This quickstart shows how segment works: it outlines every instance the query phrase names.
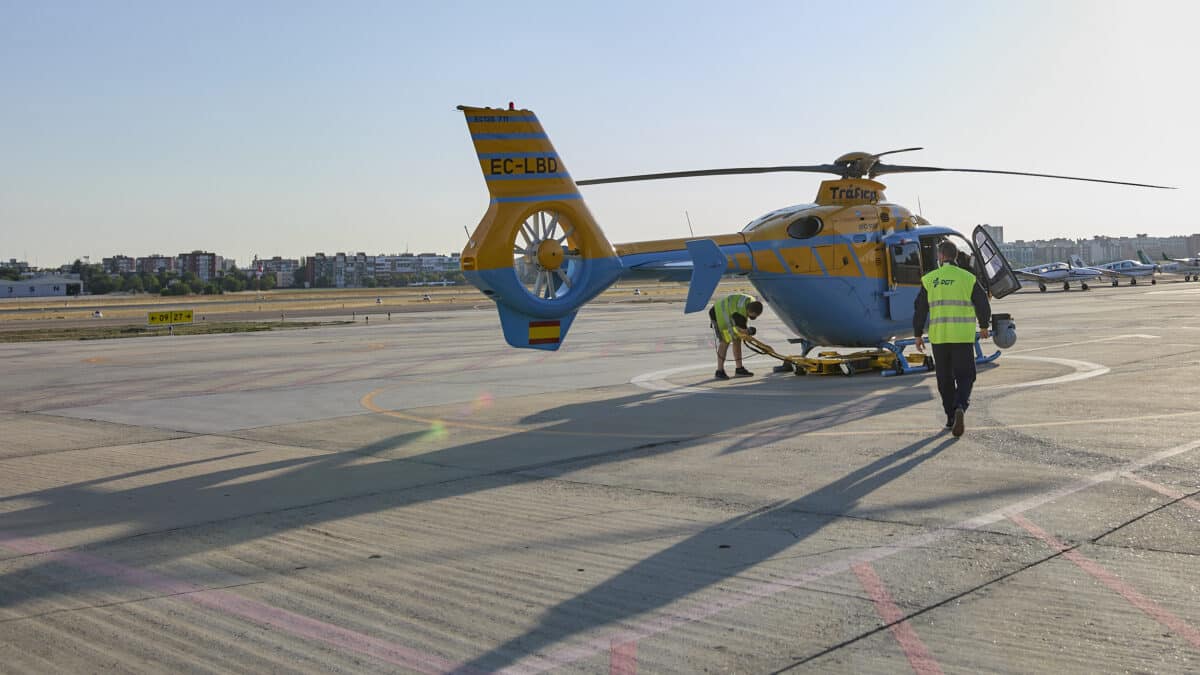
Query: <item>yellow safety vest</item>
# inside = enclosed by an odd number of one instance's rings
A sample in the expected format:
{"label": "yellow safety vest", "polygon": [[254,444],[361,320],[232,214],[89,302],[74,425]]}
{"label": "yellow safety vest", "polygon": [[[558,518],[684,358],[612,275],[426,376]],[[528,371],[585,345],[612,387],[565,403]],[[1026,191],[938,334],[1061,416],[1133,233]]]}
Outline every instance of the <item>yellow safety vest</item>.
{"label": "yellow safety vest", "polygon": [[738,313],[748,317],[747,305],[755,300],[755,297],[745,294],[731,294],[717,301],[714,305],[714,312],[718,330],[725,342],[732,342],[735,338],[733,331],[734,326],[732,315]]}
{"label": "yellow safety vest", "polygon": [[947,263],[923,276],[922,282],[927,294],[930,312],[929,335],[930,343],[971,343],[975,341],[977,319],[971,297],[977,278],[969,272],[953,264]]}

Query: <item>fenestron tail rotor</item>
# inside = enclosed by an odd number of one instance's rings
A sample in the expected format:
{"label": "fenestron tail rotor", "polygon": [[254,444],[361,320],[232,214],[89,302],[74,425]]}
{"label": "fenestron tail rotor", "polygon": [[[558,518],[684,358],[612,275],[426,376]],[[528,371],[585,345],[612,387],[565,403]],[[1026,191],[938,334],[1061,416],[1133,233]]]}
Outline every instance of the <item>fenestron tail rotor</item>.
{"label": "fenestron tail rotor", "polygon": [[560,212],[539,210],[527,217],[516,231],[516,236],[513,243],[514,270],[526,290],[536,298],[548,300],[573,287],[572,272],[578,274],[582,256],[579,250],[570,248],[570,241],[575,229]]}

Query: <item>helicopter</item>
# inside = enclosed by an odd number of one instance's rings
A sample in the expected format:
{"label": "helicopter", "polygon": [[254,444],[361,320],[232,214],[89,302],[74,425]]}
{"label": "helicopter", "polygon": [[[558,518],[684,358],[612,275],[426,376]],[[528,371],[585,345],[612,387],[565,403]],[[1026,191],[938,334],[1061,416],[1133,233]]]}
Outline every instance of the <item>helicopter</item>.
{"label": "helicopter", "polygon": [[[922,149],[908,148],[879,153],[851,152],[827,164],[693,170],[574,181],[535,114],[510,103],[507,109],[461,106],[490,195],[489,206],[460,256],[464,276],[497,304],[504,338],[512,347],[557,350],[581,307],[623,276],[691,275],[684,313],[704,310],[723,275],[743,274],[796,338],[806,356],[815,346],[864,347],[894,353],[900,373],[916,371],[904,359],[903,348],[912,343],[912,328],[914,304],[924,274],[937,267],[936,247],[947,238],[970,256],[969,262],[982,286],[996,299],[1020,289],[1016,275],[984,227],[975,227],[969,239],[952,228],[934,225],[902,206],[885,200],[885,185],[873,179],[884,174],[947,171],[1031,176],[1158,188],[1165,186],[1024,172],[899,165],[882,163],[883,156]],[[611,244],[595,220],[578,186],[634,181],[771,172],[829,173],[838,178],[821,182],[814,202],[780,208],[756,218],[738,232],[713,236]],[[992,337],[998,347],[1007,348],[1017,340],[1012,322]],[[977,361],[993,361],[1000,352],[984,357],[976,340]]]}

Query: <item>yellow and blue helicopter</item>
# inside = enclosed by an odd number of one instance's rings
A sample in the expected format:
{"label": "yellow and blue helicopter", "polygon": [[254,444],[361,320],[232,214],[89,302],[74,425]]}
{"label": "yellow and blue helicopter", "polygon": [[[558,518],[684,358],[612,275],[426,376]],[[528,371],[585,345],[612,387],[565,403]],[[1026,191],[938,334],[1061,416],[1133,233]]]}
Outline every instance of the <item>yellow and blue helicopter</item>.
{"label": "yellow and blue helicopter", "polygon": [[[889,356],[890,372],[902,373],[933,366],[904,358],[903,347],[912,344],[912,319],[921,276],[937,265],[936,246],[947,237],[970,256],[968,263],[991,296],[998,299],[1020,288],[1019,280],[987,232],[978,226],[967,239],[951,228],[932,225],[902,206],[885,201],[884,185],[872,179],[883,174],[941,171],[1019,175],[1152,187],[1163,186],[1022,172],[897,165],[880,162],[883,156],[921,148],[843,155],[830,164],[712,169],[636,175],[574,181],[535,114],[509,105],[508,110],[461,106],[491,198],[488,209],[460,255],[466,278],[497,304],[505,339],[514,347],[557,350],[581,307],[624,275],[691,279],[684,313],[704,310],[723,274],[744,274],[770,307],[796,336],[805,357],[817,345],[872,349]],[[821,182],[814,203],[785,207],[760,216],[737,233],[701,238],[649,241],[612,245],[587,208],[578,186],[620,182],[770,172],[830,173],[839,178]],[[1003,349],[1015,343],[1015,329],[1007,314],[992,340]],[[976,339],[977,361],[993,361],[1000,352],[985,357]]]}

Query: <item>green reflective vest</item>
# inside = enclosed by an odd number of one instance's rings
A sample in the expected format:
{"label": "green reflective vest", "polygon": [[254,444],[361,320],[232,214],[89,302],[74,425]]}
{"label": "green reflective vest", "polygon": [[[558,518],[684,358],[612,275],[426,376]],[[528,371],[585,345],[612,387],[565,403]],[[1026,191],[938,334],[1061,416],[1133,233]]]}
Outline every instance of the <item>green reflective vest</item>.
{"label": "green reflective vest", "polygon": [[953,264],[947,263],[922,277],[922,283],[927,293],[930,317],[929,324],[929,338],[931,343],[971,343],[975,340],[977,320],[971,297],[977,278],[971,273]]}
{"label": "green reflective vest", "polygon": [[717,325],[717,329],[725,342],[732,342],[736,338],[732,330],[735,326],[732,316],[735,312],[748,317],[747,306],[756,299],[752,296],[744,294],[731,294],[717,301],[714,305],[714,312]]}

